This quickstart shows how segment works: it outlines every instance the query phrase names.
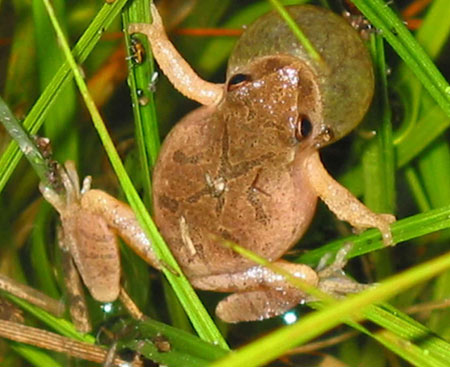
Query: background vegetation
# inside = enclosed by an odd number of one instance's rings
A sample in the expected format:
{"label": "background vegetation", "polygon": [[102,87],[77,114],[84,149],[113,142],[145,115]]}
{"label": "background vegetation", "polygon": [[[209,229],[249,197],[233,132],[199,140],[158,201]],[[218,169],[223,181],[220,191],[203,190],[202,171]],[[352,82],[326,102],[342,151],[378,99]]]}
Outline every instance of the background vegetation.
{"label": "background vegetation", "polygon": [[[44,311],[21,303],[26,324],[57,332],[68,337],[110,346],[119,341],[119,348],[138,349],[151,360],[171,366],[218,366],[261,366],[279,358],[272,366],[447,366],[450,359],[450,313],[448,309],[450,293],[450,258],[448,252],[450,217],[450,151],[447,128],[450,122],[450,87],[442,75],[448,75],[450,62],[447,42],[450,23],[448,0],[434,0],[411,16],[412,0],[386,4],[380,0],[357,0],[353,1],[376,27],[367,43],[373,55],[377,77],[376,97],[366,121],[350,136],[323,151],[323,158],[331,173],[375,211],[394,213],[400,220],[392,227],[396,248],[384,248],[375,230],[356,237],[321,204],[312,227],[290,255],[293,260],[315,265],[323,254],[336,252],[346,241],[354,242],[347,271],[360,282],[381,282],[380,286],[344,302],[328,300],[294,310],[299,322],[287,328],[283,317],[261,322],[227,325],[206,316],[186,283],[166,271],[167,280],[122,245],[123,284],[143,312],[154,320],[134,325],[118,301],[107,307],[87,298],[95,331],[89,336],[76,335],[71,324],[61,319],[49,319]],[[147,48],[142,65],[128,56],[132,47],[130,39],[124,39],[122,23],[149,21],[148,2],[117,0],[110,5],[101,1],[53,2],[56,15],[80,68],[72,68],[41,0],[0,1],[0,95],[28,130],[51,139],[55,159],[63,162],[68,159],[76,161],[81,176],[93,175],[93,186],[117,195],[142,211],[135,189],[140,193],[144,203],[151,208],[151,168],[159,147],[159,136],[164,137],[175,122],[196,105],[178,94],[161,74],[156,79]],[[6,132],[0,131],[3,154],[0,159],[0,271],[57,299],[66,299],[59,263],[62,259],[54,238],[57,218],[53,209],[40,198],[37,175],[20,155]],[[197,28],[239,29],[273,7],[268,1],[182,0],[159,2],[165,25],[181,53],[205,79],[223,82],[226,61],[236,37],[182,34],[182,30]],[[2,339],[0,346],[0,366],[83,366],[91,363]],[[211,315],[222,294],[196,292]],[[342,13],[342,1],[324,0],[314,2]],[[158,348],[157,333],[170,340],[171,350],[163,353]],[[140,218],[155,232],[147,214],[141,212]],[[228,354],[227,349],[246,345],[235,354]],[[77,90],[85,81],[91,94]],[[299,347],[319,336],[320,343]],[[171,264],[163,245],[159,253]],[[306,1],[283,1],[286,5]],[[413,27],[411,36],[404,23]],[[129,182],[120,162],[131,177]],[[108,131],[118,155],[108,139]],[[355,323],[364,318],[371,322]]]}

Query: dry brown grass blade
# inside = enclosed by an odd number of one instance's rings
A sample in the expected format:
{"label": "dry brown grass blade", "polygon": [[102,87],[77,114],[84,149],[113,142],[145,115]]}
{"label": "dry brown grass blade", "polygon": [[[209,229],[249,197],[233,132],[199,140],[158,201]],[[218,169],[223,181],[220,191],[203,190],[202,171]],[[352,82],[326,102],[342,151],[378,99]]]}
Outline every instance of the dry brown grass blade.
{"label": "dry brown grass blade", "polygon": [[[0,320],[0,336],[11,340],[32,345],[45,349],[65,354],[73,357],[82,359],[101,364],[105,362],[109,356],[109,352],[106,348],[83,342],[74,340],[48,331],[5,320]],[[123,366],[130,365],[129,362],[115,356],[112,366]]]}
{"label": "dry brown grass blade", "polygon": [[0,273],[0,289],[5,291],[17,297],[25,300],[43,309],[56,316],[61,317],[64,311],[64,305],[63,303],[48,296],[43,293],[36,290],[30,287],[20,283]]}

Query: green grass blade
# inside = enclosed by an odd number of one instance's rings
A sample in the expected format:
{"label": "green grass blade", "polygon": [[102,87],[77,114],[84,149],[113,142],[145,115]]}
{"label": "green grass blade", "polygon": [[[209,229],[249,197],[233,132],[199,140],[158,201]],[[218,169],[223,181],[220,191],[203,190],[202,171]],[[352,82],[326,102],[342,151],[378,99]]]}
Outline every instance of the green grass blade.
{"label": "green grass blade", "polygon": [[[44,135],[52,141],[55,159],[64,161],[68,159],[77,160],[78,154],[78,138],[76,129],[71,128],[71,123],[75,117],[77,106],[77,102],[74,83],[70,81],[61,91],[52,106],[45,120],[44,129]],[[35,25],[34,31],[37,55],[37,64],[41,91],[45,90],[45,88],[52,79],[55,73],[60,67],[64,60],[63,56],[53,32],[51,24],[46,15],[45,8],[40,0],[32,0],[33,17]],[[67,19],[63,16],[65,13],[65,2],[61,0],[55,0],[54,5],[60,17]]]}
{"label": "green grass blade", "polygon": [[276,0],[269,0],[273,6],[283,19],[297,38],[311,58],[313,60],[319,63],[323,61],[321,56],[307,37],[303,32],[295,21],[290,15],[288,11],[284,8],[280,1]]}
{"label": "green grass blade", "polygon": [[420,210],[420,211],[425,212],[431,210],[431,205],[427,196],[424,188],[422,184],[419,179],[416,169],[410,166],[407,166],[404,171],[406,179],[409,185],[409,187],[416,201],[416,204]]}
{"label": "green grass blade", "polygon": [[5,297],[9,299],[20,307],[34,316],[39,320],[60,334],[64,336],[72,338],[81,341],[89,343],[95,343],[95,338],[88,334],[82,334],[78,332],[75,328],[73,324],[64,319],[58,318],[52,315],[36,306],[32,305],[27,302],[8,293],[4,293]]}
{"label": "green grass blade", "polygon": [[[396,134],[395,144],[397,145],[397,151],[398,165],[402,166],[423,151],[427,146],[447,129],[450,123],[450,119],[439,107],[434,104],[429,95],[425,93],[418,80],[411,78],[410,72],[405,65],[401,65],[395,73],[396,85],[396,90],[404,102],[405,117],[401,127]],[[416,37],[418,41],[432,58],[436,58],[441,52],[450,34],[450,8],[447,0],[436,0],[431,4],[420,28],[417,32]]]}
{"label": "green grass blade", "polygon": [[47,174],[48,170],[47,163],[42,154],[35,144],[28,135],[2,98],[0,96],[0,121],[10,135],[18,145],[32,166],[41,181],[49,185],[51,185],[47,178]]}
{"label": "green grass blade", "polygon": [[224,349],[219,346],[208,343],[189,333],[178,329],[157,321],[149,319],[138,323],[137,327],[144,337],[156,337],[158,334],[163,335],[170,340],[170,344],[181,351],[187,352],[200,358],[208,360],[214,360],[224,356],[228,353],[228,350]]}
{"label": "green grass blade", "polygon": [[450,117],[450,86],[423,49],[414,38],[404,24],[402,20],[398,18],[389,6],[384,2],[380,0],[354,0],[354,3],[376,28],[380,30],[382,34],[393,48],[414,73],[448,117]]}
{"label": "green grass blade", "polygon": [[[152,208],[151,197],[151,176],[152,169],[155,163],[160,146],[160,142],[152,87],[150,83],[155,74],[153,58],[152,59],[147,37],[137,34],[132,36],[134,41],[128,34],[125,38],[127,47],[129,51],[128,62],[129,72],[128,81],[132,102],[134,119],[135,123],[136,138],[142,170],[141,171],[144,184],[145,202],[148,208]],[[123,25],[126,30],[129,24],[134,22],[139,23],[148,23],[151,21],[149,0],[140,0],[138,1],[133,1],[122,14]],[[133,42],[138,42],[144,49],[143,62],[136,62],[136,57],[131,54],[133,48],[136,49],[141,46],[134,46]]]}
{"label": "green grass blade", "polygon": [[31,346],[18,343],[11,343],[14,351],[20,355],[29,362],[31,366],[42,367],[42,366],[49,367],[62,367],[64,366],[51,357],[45,352],[37,348]]}
{"label": "green grass blade", "polygon": [[[173,367],[196,366],[206,366],[211,362],[226,355],[228,351],[219,347],[206,342],[189,333],[156,321],[150,319],[141,322],[137,322],[135,326],[138,334],[130,340],[122,340],[118,346],[125,347],[138,351],[153,361]],[[170,345],[167,351],[159,351],[157,338],[162,339]]]}
{"label": "green grass blade", "polygon": [[[394,149],[392,136],[391,111],[389,103],[384,44],[383,38],[375,34],[371,38],[370,48],[374,64],[375,79],[376,83],[374,97],[368,116],[368,129],[372,127],[375,134],[364,147],[362,162],[364,177],[364,204],[376,213],[395,213],[395,174]],[[393,273],[393,267],[389,251],[370,253],[370,260],[373,267],[376,279],[381,279]]]}
{"label": "green grass blade", "polygon": [[[50,107],[55,103],[56,98],[63,89],[72,79],[72,74],[67,60],[60,68],[32,108],[23,123],[24,128],[30,134],[36,134],[43,122],[49,112]],[[112,5],[105,4],[75,46],[73,52],[74,56],[80,64],[85,60],[100,39],[102,34],[108,27],[116,16],[118,15],[125,4],[127,0],[117,0]],[[16,167],[21,157],[17,144],[15,142],[11,142],[6,149],[0,159],[0,192],[2,191]]]}
{"label": "green grass blade", "polygon": [[[402,320],[401,313],[397,310],[385,311],[383,306],[379,306],[369,305],[364,312],[364,317],[380,326],[384,326],[386,330],[374,332],[363,326],[354,322],[347,322],[348,325],[372,338],[390,350],[411,363],[411,365],[420,367],[431,366],[443,366],[443,364],[449,356],[449,345],[441,339],[437,337],[429,330],[410,319],[409,321]],[[427,346],[436,351],[435,353],[436,357],[428,358],[430,352],[427,348]],[[440,345],[443,341],[445,350],[442,356],[440,354]],[[369,355],[366,359],[366,363],[373,363],[373,356]],[[384,358],[381,358],[380,363],[384,363]],[[415,327],[416,323],[420,327]],[[324,308],[319,306],[320,309]]]}
{"label": "green grass blade", "polygon": [[377,35],[372,38],[371,48],[374,59],[376,80],[377,82],[374,99],[371,110],[369,114],[370,123],[376,130],[376,134],[368,143],[364,150],[362,161],[364,172],[365,191],[364,192],[364,203],[371,209],[376,212],[383,213],[393,213],[395,208],[395,177],[394,150],[392,138],[391,113],[388,98],[388,94],[383,39]]}
{"label": "green grass blade", "polygon": [[[398,243],[423,236],[437,231],[450,228],[450,206],[440,208],[408,217],[397,221],[391,225],[392,234],[394,243]],[[351,258],[365,254],[385,247],[381,240],[380,232],[375,229],[371,229],[358,236],[351,236],[326,244],[299,257],[296,261],[302,263],[312,265],[316,265],[323,256],[327,254],[335,254],[347,243],[351,243],[354,245],[346,258]]]}

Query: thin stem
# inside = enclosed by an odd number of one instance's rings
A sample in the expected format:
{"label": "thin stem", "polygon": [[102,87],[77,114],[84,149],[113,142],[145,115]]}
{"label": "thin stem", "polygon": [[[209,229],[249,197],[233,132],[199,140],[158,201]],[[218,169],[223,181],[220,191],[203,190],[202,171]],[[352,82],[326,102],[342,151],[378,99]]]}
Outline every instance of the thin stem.
{"label": "thin stem", "polygon": [[276,10],[281,16],[292,31],[303,46],[308,54],[310,55],[312,59],[318,62],[322,62],[323,61],[321,56],[307,37],[300,28],[299,26],[284,7],[278,0],[269,0],[273,6]]}
{"label": "thin stem", "polygon": [[33,140],[30,138],[20,122],[16,118],[7,105],[4,100],[0,97],[0,121],[8,132],[11,137],[16,141],[19,147],[32,166],[41,181],[47,185],[51,185],[47,178],[50,169],[47,164],[47,160],[43,156],[41,152]]}
{"label": "thin stem", "polygon": [[[99,364],[104,363],[108,355],[108,351],[106,348],[83,342],[74,340],[48,331],[5,320],[0,320],[0,336],[18,342],[33,345],[45,349],[65,354],[77,358],[88,360]],[[116,357],[113,361],[114,366],[124,366],[128,363],[120,358]]]}

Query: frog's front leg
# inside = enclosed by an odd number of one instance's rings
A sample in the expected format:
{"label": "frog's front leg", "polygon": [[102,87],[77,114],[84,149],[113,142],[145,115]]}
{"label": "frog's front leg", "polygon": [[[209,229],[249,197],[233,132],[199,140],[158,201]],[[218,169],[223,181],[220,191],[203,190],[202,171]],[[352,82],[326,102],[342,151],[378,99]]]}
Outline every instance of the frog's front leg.
{"label": "frog's front leg", "polygon": [[217,104],[221,99],[224,92],[222,84],[216,84],[205,81],[199,77],[177,51],[168,38],[163,26],[162,20],[154,4],[151,4],[151,11],[153,22],[152,24],[139,23],[130,25],[128,29],[129,33],[144,33],[148,38],[152,48],[153,54],[161,69],[171,82],[183,95],[204,105]]}
{"label": "frog's front leg", "polygon": [[[216,314],[223,320],[230,323],[261,320],[282,314],[300,303],[307,298],[306,294],[288,283],[282,275],[277,274],[262,266],[258,265],[242,271],[226,274],[221,274],[198,277],[190,277],[191,283],[198,289],[226,292],[237,292],[228,296],[217,305]],[[319,278],[316,272],[307,265],[291,263],[283,260],[278,260],[273,264],[313,286],[319,286]]]}
{"label": "frog's front leg", "polygon": [[378,228],[382,234],[383,242],[387,245],[393,244],[390,226],[395,220],[395,216],[388,214],[378,214],[373,212],[363,204],[350,192],[331,177],[324,167],[320,159],[319,153],[315,151],[304,161],[306,172],[312,186],[317,194],[336,215],[340,220],[344,220],[348,222],[354,227],[359,230],[370,228]]}

